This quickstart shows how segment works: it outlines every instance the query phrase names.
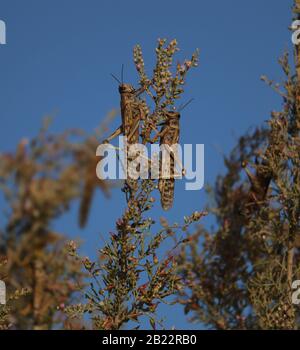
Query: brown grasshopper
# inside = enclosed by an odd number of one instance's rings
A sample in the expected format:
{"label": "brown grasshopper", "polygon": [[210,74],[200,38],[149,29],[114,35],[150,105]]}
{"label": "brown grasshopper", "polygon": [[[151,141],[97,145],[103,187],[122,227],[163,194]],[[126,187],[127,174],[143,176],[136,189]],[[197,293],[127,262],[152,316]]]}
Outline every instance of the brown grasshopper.
{"label": "brown grasshopper", "polygon": [[98,157],[93,153],[98,144],[97,138],[93,136],[88,139],[85,144],[83,148],[75,152],[76,161],[79,168],[84,170],[83,179],[83,183],[80,206],[79,211],[79,225],[82,229],[86,224],[95,190],[99,187],[103,192],[106,197],[109,197],[109,186],[107,181],[98,178],[96,174],[95,170],[99,161]]}
{"label": "brown grasshopper", "polygon": [[159,133],[154,136],[153,143],[159,136],[160,140],[160,145],[164,145],[164,149],[166,149],[169,154],[169,164],[167,164],[168,169],[168,173],[166,177],[164,173],[163,168],[166,164],[161,159],[160,170],[160,175],[159,179],[158,188],[160,192],[161,198],[161,204],[163,209],[167,210],[171,208],[173,204],[174,195],[175,179],[176,178],[175,171],[175,162],[180,165],[180,166],[184,175],[184,170],[178,157],[176,153],[171,151],[170,147],[171,147],[179,142],[180,128],[179,122],[180,118],[180,113],[175,111],[168,111],[164,112],[166,119]]}
{"label": "brown grasshopper", "polygon": [[242,163],[242,167],[244,168],[251,185],[248,197],[248,201],[247,205],[249,213],[254,210],[259,208],[259,206],[263,204],[266,198],[267,194],[272,178],[272,172],[266,167],[267,163],[264,159],[260,165],[256,159],[256,172],[252,173],[247,167],[247,163],[245,162]]}
{"label": "brown grasshopper", "polygon": [[[121,113],[122,123],[120,127],[105,140],[106,144],[110,141],[121,134],[126,137],[127,145],[139,143],[139,134],[140,124],[141,120],[145,118],[145,107],[142,100],[140,100],[138,96],[145,90],[143,89],[135,90],[132,85],[128,84],[124,84],[119,81],[120,85],[119,86]],[[125,182],[128,188],[131,196],[136,190],[137,188],[137,181],[131,178],[127,172],[126,176],[127,180]],[[128,147],[126,147],[125,153],[128,154]]]}

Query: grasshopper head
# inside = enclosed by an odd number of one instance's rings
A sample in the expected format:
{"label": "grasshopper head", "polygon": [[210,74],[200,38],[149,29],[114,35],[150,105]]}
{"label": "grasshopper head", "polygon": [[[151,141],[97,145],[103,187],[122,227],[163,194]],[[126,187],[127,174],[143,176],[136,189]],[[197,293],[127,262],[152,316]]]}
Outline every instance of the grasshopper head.
{"label": "grasshopper head", "polygon": [[176,111],[168,111],[165,113],[167,120],[172,121],[181,119],[180,118],[180,113]]}
{"label": "grasshopper head", "polygon": [[120,84],[119,87],[119,92],[120,94],[127,93],[134,93],[135,91],[135,90],[132,85],[128,84]]}
{"label": "grasshopper head", "polygon": [[164,117],[164,121],[163,121],[157,125],[167,125],[165,124],[172,125],[177,125],[179,121],[180,117],[180,113],[176,111],[172,110],[168,110],[170,111],[164,111],[163,113]]}

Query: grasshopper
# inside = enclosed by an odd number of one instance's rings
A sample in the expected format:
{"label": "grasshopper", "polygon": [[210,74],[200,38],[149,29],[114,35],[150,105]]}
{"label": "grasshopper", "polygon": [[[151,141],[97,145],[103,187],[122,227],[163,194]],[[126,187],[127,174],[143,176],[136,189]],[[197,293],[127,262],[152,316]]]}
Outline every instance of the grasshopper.
{"label": "grasshopper", "polygon": [[76,160],[80,169],[84,169],[83,178],[83,183],[81,199],[79,211],[79,225],[82,229],[86,224],[95,190],[99,187],[102,190],[106,197],[109,197],[109,186],[107,181],[99,179],[96,175],[95,169],[99,161],[98,157],[94,155],[94,150],[98,143],[97,138],[95,137],[90,137],[86,142],[83,148],[79,150],[75,153]]}
{"label": "grasshopper", "polygon": [[245,162],[242,163],[242,167],[244,168],[251,185],[248,197],[248,201],[247,205],[249,213],[254,210],[259,208],[259,206],[263,204],[266,198],[267,194],[272,178],[272,171],[268,169],[266,160],[264,160],[259,164],[256,158],[256,172],[252,173],[247,167],[247,163]]}
{"label": "grasshopper", "polygon": [[[138,96],[145,90],[143,88],[135,90],[132,85],[121,83],[119,80],[120,86],[119,84],[120,102],[122,123],[119,128],[104,141],[107,143],[113,139],[121,134],[126,137],[128,146],[131,144],[135,144],[139,142],[139,132],[141,120],[145,118],[145,107],[142,100],[140,100]],[[130,195],[136,192],[137,188],[137,180],[131,179],[127,172],[127,179],[125,183],[129,189]],[[128,154],[128,148],[126,147],[125,153]]]}
{"label": "grasshopper", "polygon": [[166,165],[169,167],[167,177],[164,176],[163,165],[164,161],[161,161],[160,168],[160,175],[159,180],[158,187],[161,197],[161,204],[163,209],[167,210],[171,208],[173,204],[174,195],[175,179],[176,178],[175,171],[175,162],[180,165],[180,166],[184,175],[184,170],[176,152],[171,152],[170,146],[171,147],[179,142],[180,128],[179,122],[180,118],[180,113],[175,111],[168,111],[164,112],[166,119],[159,133],[156,134],[153,140],[153,143],[159,136],[160,140],[160,145],[164,145],[164,147],[169,153],[169,164]]}

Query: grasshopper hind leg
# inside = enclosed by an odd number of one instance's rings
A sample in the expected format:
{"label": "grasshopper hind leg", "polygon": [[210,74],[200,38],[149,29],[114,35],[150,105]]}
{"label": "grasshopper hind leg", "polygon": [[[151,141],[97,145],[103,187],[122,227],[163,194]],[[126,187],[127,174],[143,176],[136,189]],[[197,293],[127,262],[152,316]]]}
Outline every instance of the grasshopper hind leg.
{"label": "grasshopper hind leg", "polygon": [[174,195],[175,181],[172,177],[171,179],[160,179],[159,182],[158,186],[160,194],[161,200],[161,204],[162,208],[166,211],[172,208],[174,199]]}

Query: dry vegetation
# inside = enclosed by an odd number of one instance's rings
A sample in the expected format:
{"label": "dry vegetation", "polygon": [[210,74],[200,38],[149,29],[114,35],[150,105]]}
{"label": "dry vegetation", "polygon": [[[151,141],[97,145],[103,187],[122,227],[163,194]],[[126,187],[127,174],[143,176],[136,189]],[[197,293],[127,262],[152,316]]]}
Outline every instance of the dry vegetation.
{"label": "dry vegetation", "polygon": [[[13,152],[0,154],[0,185],[6,201],[5,222],[0,229],[0,279],[6,282],[8,293],[8,304],[0,307],[0,329],[8,329],[118,329],[127,327],[139,328],[142,317],[147,317],[153,330],[162,326],[157,314],[159,303],[181,304],[190,319],[208,327],[219,329],[299,329],[299,310],[292,302],[291,282],[299,278],[300,246],[300,55],[299,46],[295,48],[294,62],[295,69],[290,65],[287,53],[279,61],[285,75],[285,81],[282,85],[276,84],[265,77],[261,78],[279,93],[283,102],[282,110],[271,114],[267,124],[241,137],[232,152],[224,158],[225,172],[208,191],[211,200],[204,212],[198,211],[178,219],[180,223],[170,224],[164,219],[153,219],[151,209],[156,205],[154,191],[160,190],[162,207],[172,206],[174,191],[174,180],[161,181],[154,179],[128,179],[122,188],[127,207],[107,236],[106,243],[98,248],[97,261],[79,255],[76,241],[66,242],[66,232],[54,232],[51,225],[66,212],[73,201],[80,199],[79,225],[85,226],[95,189],[100,188],[107,196],[112,183],[96,178],[95,170],[98,160],[94,152],[108,130],[107,124],[112,116],[91,136],[79,130],[71,130],[59,135],[49,133],[47,125],[43,126],[37,137],[31,140],[22,140]],[[176,39],[169,42],[160,39],[156,48],[156,64],[151,78],[146,72],[142,51],[138,44],[134,49],[134,62],[139,76],[138,89],[120,82],[122,124],[119,133],[134,137],[133,141],[149,145],[168,133],[170,145],[179,139],[179,131],[175,134],[169,122],[170,113],[179,113],[178,100],[183,92],[188,71],[198,64],[198,51],[188,60],[174,66],[173,59],[178,49]],[[205,214],[214,216],[216,224],[212,229],[197,224]],[[300,0],[295,0],[294,17],[300,19]]]}

